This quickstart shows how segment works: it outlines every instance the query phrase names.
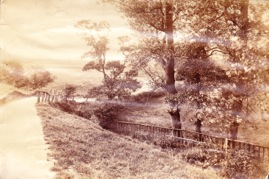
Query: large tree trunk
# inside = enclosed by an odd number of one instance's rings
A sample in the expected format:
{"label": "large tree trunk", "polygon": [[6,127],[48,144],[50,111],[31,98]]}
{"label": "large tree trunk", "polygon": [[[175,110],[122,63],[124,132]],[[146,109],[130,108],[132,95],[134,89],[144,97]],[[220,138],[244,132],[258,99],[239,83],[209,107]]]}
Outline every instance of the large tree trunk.
{"label": "large tree trunk", "polygon": [[240,31],[240,35],[239,33],[240,38],[244,41],[244,44],[242,45],[247,45],[247,34],[249,26],[248,21],[248,14],[249,0],[240,0],[241,16]]}
{"label": "large tree trunk", "polygon": [[[239,36],[242,41],[241,52],[241,54],[239,62],[248,58],[248,54],[246,52],[248,44],[248,39],[247,35],[249,26],[248,12],[249,4],[249,0],[240,0],[239,3],[241,14],[239,26]],[[238,99],[236,100],[235,101],[233,105],[234,115],[239,116],[242,114],[243,110],[243,97],[244,99],[247,92],[247,91],[242,92],[244,93],[242,97],[241,95],[243,94],[237,96]],[[232,140],[237,140],[238,130],[240,124],[239,123],[236,119],[231,123],[230,128],[230,135]],[[236,85],[238,89],[242,88],[242,86],[245,87],[246,83],[245,80],[244,82],[243,80],[241,84],[240,82]],[[245,90],[247,89],[242,89]]]}
{"label": "large tree trunk", "polygon": [[[167,90],[169,94],[176,94],[177,92],[175,85],[175,69],[174,71],[175,66],[174,51],[173,22],[172,4],[168,2],[166,2],[165,10],[166,12],[166,29],[165,34],[166,32],[167,52],[167,56],[165,69],[166,75],[166,90]],[[180,110],[176,101],[171,100],[170,102],[169,100],[169,108],[170,106],[169,114],[171,115],[172,123],[174,129],[181,129],[180,112]],[[175,131],[173,135],[180,136],[180,132]]]}

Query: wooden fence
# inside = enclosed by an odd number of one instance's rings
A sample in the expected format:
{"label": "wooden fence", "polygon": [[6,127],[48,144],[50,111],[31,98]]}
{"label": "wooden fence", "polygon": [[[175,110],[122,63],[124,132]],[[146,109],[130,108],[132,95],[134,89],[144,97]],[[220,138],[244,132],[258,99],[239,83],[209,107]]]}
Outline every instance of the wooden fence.
{"label": "wooden fence", "polygon": [[48,93],[49,92],[40,91],[36,91],[37,101],[37,103],[46,102],[54,101],[54,97],[51,97],[53,96]]}
{"label": "wooden fence", "polygon": [[181,130],[171,128],[167,128],[154,126],[142,124],[133,123],[121,121],[115,121],[112,125],[112,130],[115,132],[138,137],[144,137],[151,140],[154,139],[159,140],[161,144],[169,141],[173,147],[191,146],[204,145],[205,147],[212,148],[218,150],[223,151],[231,149],[237,150],[244,149],[250,152],[252,152],[259,157],[263,159],[269,159],[269,147],[266,147],[255,144],[245,142],[237,140],[232,140],[228,138],[219,137],[207,134],[199,133],[192,131],[185,130],[181,129]]}
{"label": "wooden fence", "polygon": [[[36,91],[35,93],[37,97],[37,103],[51,103],[56,102],[63,99],[64,99],[68,98],[62,95],[61,94],[61,93],[54,91],[51,94],[47,92],[43,91]],[[74,100],[74,97],[68,97],[72,100]]]}
{"label": "wooden fence", "polygon": [[[191,146],[203,145],[218,150],[224,151],[230,149],[244,149],[250,151],[254,153],[259,157],[265,159],[269,159],[269,147],[266,147],[237,140],[232,140],[228,138],[225,138],[211,135],[202,133],[197,133],[193,131],[183,130],[184,129],[179,130],[177,129],[160,127],[142,124],[128,122],[122,121],[114,121],[111,127],[111,129],[115,132],[142,138],[150,140],[158,140],[162,144],[168,144],[174,147]],[[41,91],[36,91],[37,101],[39,103],[52,103],[62,99],[67,98],[58,93],[54,92],[52,95],[47,92]]]}

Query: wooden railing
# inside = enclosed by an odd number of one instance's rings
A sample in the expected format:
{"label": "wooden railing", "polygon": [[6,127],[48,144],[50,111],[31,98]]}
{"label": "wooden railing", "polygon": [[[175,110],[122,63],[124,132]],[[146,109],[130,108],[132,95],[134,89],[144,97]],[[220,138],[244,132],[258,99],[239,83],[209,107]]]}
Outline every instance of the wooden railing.
{"label": "wooden railing", "polygon": [[[255,144],[245,142],[238,140],[232,140],[228,138],[225,138],[202,133],[197,133],[193,131],[185,130],[181,129],[181,130],[171,128],[159,127],[150,125],[134,123],[122,121],[114,121],[110,129],[115,132],[133,136],[138,136],[143,137],[150,140],[158,140],[162,143],[168,144],[170,143],[173,147],[192,146],[202,145],[224,151],[228,149],[244,149],[250,151],[254,153],[259,157],[265,159],[269,159],[269,147],[266,147]],[[35,95],[37,96],[37,103],[52,103],[62,99],[66,98],[59,93],[53,92],[55,93],[50,94],[44,91],[36,91]]]}
{"label": "wooden railing", "polygon": [[44,102],[50,102],[52,100],[53,101],[51,98],[51,96],[48,92],[42,91],[36,91],[37,101],[37,103]]}
{"label": "wooden railing", "polygon": [[[63,99],[64,99],[68,98],[66,97],[62,95],[60,95],[62,94],[58,92],[58,93],[55,91],[50,94],[50,93],[43,91],[36,91],[35,94],[37,97],[37,103],[51,103],[56,102]],[[74,97],[70,97],[70,99],[74,99]]]}
{"label": "wooden railing", "polygon": [[175,147],[182,147],[183,145],[192,146],[203,145],[210,148],[215,148],[213,149],[224,151],[229,149],[233,149],[237,150],[244,149],[250,152],[252,152],[259,157],[265,159],[269,159],[269,147],[262,146],[237,140],[232,140],[228,138],[225,138],[211,135],[202,133],[198,133],[191,131],[181,129],[181,130],[170,128],[159,127],[150,125],[140,124],[122,121],[115,121],[112,125],[112,130],[115,132],[133,136],[135,135],[147,137],[145,138],[150,139],[160,139],[161,142],[165,142],[165,140],[171,142],[171,145]]}

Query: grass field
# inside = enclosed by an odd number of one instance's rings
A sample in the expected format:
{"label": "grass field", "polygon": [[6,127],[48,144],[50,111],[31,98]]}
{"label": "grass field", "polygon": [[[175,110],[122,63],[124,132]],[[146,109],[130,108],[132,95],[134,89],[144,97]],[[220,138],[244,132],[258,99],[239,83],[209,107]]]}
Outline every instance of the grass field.
{"label": "grass field", "polygon": [[103,129],[98,125],[90,121],[61,111],[45,104],[37,104],[38,113],[42,120],[46,140],[50,146],[50,158],[55,160],[54,166],[53,170],[57,172],[59,178],[145,178],[192,178],[196,179],[201,178],[221,178],[212,170],[205,170],[191,165],[182,160],[181,155],[172,152],[162,151],[162,149],[156,146],[110,132]]}
{"label": "grass field", "polygon": [[[42,119],[44,132],[46,139],[50,146],[50,159],[56,161],[53,170],[58,173],[58,178],[157,178],[220,178],[213,170],[205,170],[186,163],[182,158],[180,154],[164,151],[160,148],[123,136],[118,135],[105,130],[95,123],[73,115],[66,113],[47,105],[37,105],[38,114]],[[63,69],[59,66],[49,67],[46,68],[56,77],[54,82],[42,89],[48,91],[52,90],[61,91],[67,83],[78,87],[78,94],[85,94],[90,87],[100,84],[102,78],[101,74],[94,71],[86,72],[82,72],[80,66],[67,65]],[[167,127],[171,127],[170,115],[167,112],[167,107],[164,101],[164,97],[159,97],[144,103],[130,103],[125,113],[120,116],[120,120],[124,120]],[[246,125],[239,128],[239,138],[243,140],[262,145],[269,146],[269,133],[268,129],[269,125],[269,120],[265,121],[260,121],[256,122],[256,126],[250,126]],[[0,83],[1,88],[0,93],[2,97],[17,89],[8,85]],[[193,130],[195,128],[193,124],[183,119],[183,128]],[[204,126],[202,131],[210,132],[210,128]],[[24,91],[26,94],[31,92]]]}

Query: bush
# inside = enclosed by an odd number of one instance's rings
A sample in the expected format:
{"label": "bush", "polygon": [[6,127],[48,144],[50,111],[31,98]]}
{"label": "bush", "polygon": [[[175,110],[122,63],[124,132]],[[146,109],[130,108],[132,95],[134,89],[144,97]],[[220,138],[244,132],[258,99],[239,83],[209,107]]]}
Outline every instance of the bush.
{"label": "bush", "polygon": [[25,71],[24,67],[18,62],[16,61],[4,61],[0,66],[0,81],[8,84],[18,88],[23,88],[32,90],[44,87],[45,86],[52,82],[53,82],[54,78],[48,71],[40,67],[32,67],[28,69]]}
{"label": "bush", "polygon": [[262,161],[256,156],[251,152],[242,149],[240,150],[230,150],[226,153],[222,151],[211,150],[204,148],[200,148],[196,148],[188,149],[182,155],[185,160],[189,163],[194,164],[200,166],[204,168],[211,167],[219,168],[221,173],[224,177],[231,178],[259,178],[264,172],[265,174],[264,167]]}
{"label": "bush", "polygon": [[65,96],[67,98],[71,97],[75,94],[77,89],[76,86],[68,84],[67,84],[63,90],[63,96]]}
{"label": "bush", "polygon": [[116,103],[108,103],[101,105],[103,106],[95,107],[97,106],[92,107],[90,103],[77,103],[74,101],[62,100],[62,101],[51,104],[55,107],[56,107],[65,112],[79,116],[90,120],[93,114],[98,118],[99,125],[104,128],[109,130],[112,126],[114,119],[118,119],[119,115],[123,112],[125,108],[122,104]]}
{"label": "bush", "polygon": [[94,111],[94,115],[99,119],[99,125],[106,129],[110,129],[112,126],[114,120],[119,118],[119,115],[124,111],[125,107],[122,105],[118,103],[108,103]]}
{"label": "bush", "polygon": [[76,108],[74,104],[75,103],[73,103],[69,101],[60,101],[56,102],[52,104],[53,106],[58,108],[63,111],[71,114],[74,113],[74,109]]}
{"label": "bush", "polygon": [[30,73],[27,78],[28,78],[28,84],[29,88],[33,89],[37,89],[43,87],[44,87],[50,83],[54,81],[54,77],[46,70],[39,67],[33,68],[33,67],[29,70],[30,72]]}
{"label": "bush", "polygon": [[25,86],[25,82],[26,80],[24,77],[24,71],[22,66],[19,62],[15,61],[6,61],[1,64],[1,69],[0,74],[1,81],[16,87],[21,87]]}
{"label": "bush", "polygon": [[63,101],[53,103],[52,105],[63,111],[71,114],[75,114],[76,115],[87,119],[91,119],[92,113],[93,113],[90,109],[89,111],[89,106],[85,103],[77,103],[74,101],[63,100]]}
{"label": "bush", "polygon": [[263,166],[262,161],[256,156],[253,153],[246,150],[240,149],[242,150],[235,150],[228,152],[227,156],[225,161],[223,161],[224,164],[223,175],[231,178],[233,177],[240,178],[260,178],[259,174],[263,173],[265,172]]}

